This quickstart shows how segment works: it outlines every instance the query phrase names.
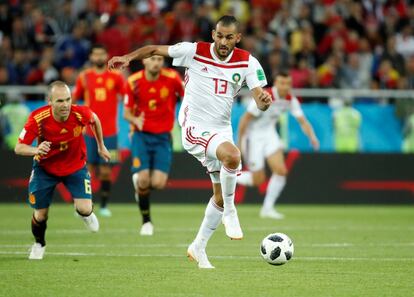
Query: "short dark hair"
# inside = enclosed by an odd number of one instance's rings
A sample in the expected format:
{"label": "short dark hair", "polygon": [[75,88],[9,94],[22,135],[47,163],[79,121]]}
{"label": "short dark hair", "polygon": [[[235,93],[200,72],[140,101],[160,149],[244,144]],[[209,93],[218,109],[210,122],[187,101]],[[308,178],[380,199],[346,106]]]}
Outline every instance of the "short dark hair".
{"label": "short dark hair", "polygon": [[286,69],[282,69],[280,70],[279,70],[276,76],[281,76],[286,78],[290,77],[290,74],[288,70]]}
{"label": "short dark hair", "polygon": [[98,43],[96,43],[91,46],[89,54],[92,54],[93,50],[96,49],[102,49],[107,52],[107,51],[106,47],[102,44]]}
{"label": "short dark hair", "polygon": [[239,22],[234,16],[230,15],[224,15],[217,20],[216,25],[220,23],[221,24],[224,26],[229,26],[234,24],[237,27],[235,28],[239,28]]}

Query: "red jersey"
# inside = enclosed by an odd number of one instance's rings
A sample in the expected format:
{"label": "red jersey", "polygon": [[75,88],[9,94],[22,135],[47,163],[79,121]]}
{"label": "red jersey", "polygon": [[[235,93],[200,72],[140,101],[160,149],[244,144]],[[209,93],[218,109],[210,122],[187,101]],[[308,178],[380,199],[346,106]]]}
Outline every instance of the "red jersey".
{"label": "red jersey", "polygon": [[18,139],[19,143],[31,145],[36,137],[39,144],[44,141],[51,141],[51,150],[44,156],[35,155],[35,159],[44,170],[51,174],[58,176],[65,176],[73,173],[85,166],[86,162],[86,147],[82,133],[83,127],[93,123],[93,113],[89,107],[72,105],[70,114],[68,118],[65,122],[59,122],[55,120],[52,114],[51,106],[45,106],[35,110],[30,115]]}
{"label": "red jersey", "polygon": [[[175,108],[178,96],[184,96],[184,86],[180,76],[175,70],[165,68],[161,70],[158,80],[152,81],[148,81],[145,76],[145,71],[142,70],[128,77],[124,106],[132,110],[134,115],[137,116],[143,111],[145,115],[143,131],[157,134],[162,133],[169,132],[173,129],[175,114]],[[132,129],[136,130],[138,128],[134,127]]]}
{"label": "red jersey", "polygon": [[[118,99],[117,95],[124,95],[124,80],[122,76],[119,72],[111,72],[106,70],[102,73],[98,73],[93,69],[87,69],[80,74],[76,82],[75,88],[73,92],[73,99],[75,100],[83,98],[86,106],[88,106],[96,113],[102,124],[103,136],[113,136],[117,134],[117,115]],[[91,130],[87,129],[87,135],[94,136]]]}

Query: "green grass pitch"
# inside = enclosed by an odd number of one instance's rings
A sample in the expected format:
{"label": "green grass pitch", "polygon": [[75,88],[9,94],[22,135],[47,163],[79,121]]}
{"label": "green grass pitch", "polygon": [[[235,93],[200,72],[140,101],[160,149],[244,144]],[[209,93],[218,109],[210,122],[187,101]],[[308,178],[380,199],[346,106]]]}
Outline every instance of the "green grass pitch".
{"label": "green grass pitch", "polygon": [[[238,205],[239,214],[245,237],[242,241],[231,241],[224,235],[224,228],[220,225],[206,249],[215,270],[199,270],[195,263],[187,261],[186,248],[195,236],[204,212],[204,205],[153,205],[152,211],[156,234],[152,237],[139,237],[140,217],[136,205],[111,205],[113,218],[100,218],[101,230],[96,235],[85,231],[82,221],[74,216],[73,207],[69,205],[55,204],[51,206],[47,234],[47,247],[45,258],[40,261],[29,261],[27,251],[33,240],[30,230],[31,211],[27,205],[3,204],[0,209],[0,296],[235,296],[319,296],[365,296],[414,296],[414,217],[412,206],[305,206],[281,205],[280,209],[287,217],[281,221],[258,219],[259,205]],[[260,242],[264,236],[274,232],[284,232],[294,240],[295,252],[292,260],[284,266],[271,266],[262,260],[259,251]]]}

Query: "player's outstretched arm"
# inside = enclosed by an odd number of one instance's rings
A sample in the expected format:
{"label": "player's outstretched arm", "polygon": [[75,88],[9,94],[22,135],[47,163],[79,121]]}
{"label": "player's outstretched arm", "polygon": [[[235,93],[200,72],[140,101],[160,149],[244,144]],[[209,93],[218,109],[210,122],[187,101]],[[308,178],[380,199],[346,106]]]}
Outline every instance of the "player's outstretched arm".
{"label": "player's outstretched arm", "polygon": [[97,143],[98,152],[101,157],[106,161],[109,161],[111,158],[110,154],[106,147],[105,147],[103,139],[102,126],[100,121],[98,117],[94,112],[93,115],[94,123],[90,125],[92,129]]}
{"label": "player's outstretched arm", "polygon": [[168,51],[169,45],[147,45],[136,50],[132,52],[122,56],[115,56],[111,58],[108,62],[108,67],[110,70],[119,68],[121,69],[127,67],[132,60],[141,60],[150,57],[154,55],[158,55],[166,57],[169,57]]}
{"label": "player's outstretched arm", "polygon": [[41,143],[36,147],[22,143],[17,143],[14,150],[17,155],[29,156],[33,156],[38,155],[43,156],[47,154],[50,150],[51,142],[45,141]]}
{"label": "player's outstretched arm", "polygon": [[252,95],[257,105],[258,109],[264,111],[268,109],[272,102],[272,98],[270,94],[262,88],[260,87],[256,87],[256,88],[251,89]]}
{"label": "player's outstretched arm", "polygon": [[315,134],[312,126],[304,116],[302,116],[297,118],[302,130],[307,137],[308,137],[311,142],[312,146],[315,151],[319,150],[320,144],[318,139]]}

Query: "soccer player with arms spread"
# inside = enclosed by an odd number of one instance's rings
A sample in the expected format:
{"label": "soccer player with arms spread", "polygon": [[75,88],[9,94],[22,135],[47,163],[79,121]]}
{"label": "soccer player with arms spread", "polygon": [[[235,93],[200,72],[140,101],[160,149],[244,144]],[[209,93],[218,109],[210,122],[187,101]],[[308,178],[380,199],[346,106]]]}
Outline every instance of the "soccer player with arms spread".
{"label": "soccer player with arms spread", "polygon": [[[26,156],[34,156],[33,169],[31,173],[29,184],[29,202],[34,211],[31,223],[33,233],[35,240],[30,252],[29,259],[43,259],[46,244],[45,235],[49,208],[56,185],[62,181],[73,197],[75,208],[89,230],[96,233],[99,229],[99,223],[93,211],[91,196],[90,176],[86,168],[86,148],[82,132],[84,126],[91,126],[97,142],[99,155],[106,161],[110,161],[110,155],[103,142],[102,129],[99,119],[88,107],[72,105],[70,89],[66,84],[60,81],[55,81],[49,86],[48,99],[49,105],[39,108],[31,113],[19,137],[18,142],[15,147],[16,154]],[[38,146],[30,146],[36,138]]]}
{"label": "soccer player with arms spread", "polygon": [[213,43],[201,42],[192,43],[184,42],[171,46],[150,45],[140,48],[129,54],[119,57],[112,58],[109,62],[110,68],[127,66],[131,60],[142,59],[155,55],[159,55],[174,58],[173,65],[186,67],[185,88],[185,93],[179,116],[179,122],[182,128],[182,140],[184,148],[204,165],[209,173],[212,181],[214,194],[207,206],[203,220],[196,238],[189,246],[187,252],[188,257],[197,261],[200,268],[214,268],[209,261],[205,251],[208,241],[221,221],[224,224],[226,235],[232,239],[242,239],[243,235],[240,225],[234,201],[237,174],[241,166],[241,157],[240,152],[233,142],[231,122],[231,112],[233,100],[241,88],[245,85],[250,89],[259,109],[266,110],[271,103],[271,95],[262,89],[266,84],[265,76],[262,68],[258,61],[248,52],[235,47],[241,39],[241,34],[238,30],[238,21],[232,16],[223,16],[217,21],[215,29],[212,33]]}
{"label": "soccer player with arms spread", "polygon": [[132,136],[132,161],[133,183],[135,190],[135,196],[139,206],[143,220],[143,224],[140,231],[140,235],[153,235],[153,226],[150,215],[150,202],[149,198],[151,189],[163,189],[167,181],[172,159],[171,132],[173,128],[177,98],[184,96],[184,86],[179,74],[175,70],[163,68],[164,60],[163,56],[156,55],[143,60],[144,69],[129,76],[126,90],[124,116],[131,124]]}
{"label": "soccer player with arms spread", "polygon": [[102,121],[102,128],[105,143],[111,154],[111,163],[105,162],[99,155],[97,149],[97,144],[91,129],[87,127],[85,138],[87,149],[87,159],[89,172],[93,173],[97,172],[101,184],[100,199],[100,206],[99,215],[107,217],[111,216],[111,211],[107,208],[111,187],[111,165],[113,165],[119,160],[118,156],[117,133],[117,114],[119,98],[123,98],[125,81],[121,73],[108,71],[106,65],[108,54],[105,48],[102,45],[96,44],[92,46],[90,56],[89,56],[92,67],[81,72],[77,80],[73,93],[73,100],[83,99],[85,105],[90,107]]}
{"label": "soccer player with arms spread", "polygon": [[240,184],[247,186],[260,186],[265,180],[266,176],[264,168],[265,160],[273,173],[268,184],[262,208],[260,214],[262,218],[282,219],[284,216],[274,209],[274,205],[285,185],[286,181],[287,170],[284,159],[283,149],[283,145],[276,130],[276,124],[281,114],[287,111],[291,112],[298,122],[315,150],[319,150],[319,142],[315,134],[311,125],[307,120],[302,110],[299,100],[291,94],[292,79],[287,72],[280,72],[275,78],[273,87],[268,89],[273,98],[273,102],[267,111],[263,112],[259,110],[253,100],[249,104],[246,112],[240,120],[238,140],[246,163],[249,171],[243,171],[236,181]]}

